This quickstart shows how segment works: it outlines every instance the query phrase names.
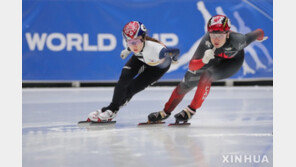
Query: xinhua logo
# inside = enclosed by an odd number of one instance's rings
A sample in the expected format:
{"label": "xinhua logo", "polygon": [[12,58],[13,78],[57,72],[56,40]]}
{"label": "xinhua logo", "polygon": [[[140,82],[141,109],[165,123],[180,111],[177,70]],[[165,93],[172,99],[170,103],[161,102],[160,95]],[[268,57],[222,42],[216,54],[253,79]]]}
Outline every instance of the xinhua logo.
{"label": "xinhua logo", "polygon": [[221,162],[226,163],[269,163],[269,159],[268,159],[267,155],[240,155],[229,154],[225,155],[222,155],[223,161]]}

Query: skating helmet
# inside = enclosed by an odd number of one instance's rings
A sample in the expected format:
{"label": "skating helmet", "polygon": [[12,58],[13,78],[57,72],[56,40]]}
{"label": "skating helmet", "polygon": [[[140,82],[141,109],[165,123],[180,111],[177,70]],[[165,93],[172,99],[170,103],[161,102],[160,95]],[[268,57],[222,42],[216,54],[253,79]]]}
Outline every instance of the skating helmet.
{"label": "skating helmet", "polygon": [[229,18],[223,15],[218,15],[211,17],[208,22],[207,27],[208,32],[227,32],[229,31],[231,26],[231,22],[230,22]]}
{"label": "skating helmet", "polygon": [[145,27],[141,22],[136,21],[132,21],[128,23],[124,26],[122,33],[125,40],[133,39],[139,36],[142,36],[144,38],[146,35],[147,31]]}

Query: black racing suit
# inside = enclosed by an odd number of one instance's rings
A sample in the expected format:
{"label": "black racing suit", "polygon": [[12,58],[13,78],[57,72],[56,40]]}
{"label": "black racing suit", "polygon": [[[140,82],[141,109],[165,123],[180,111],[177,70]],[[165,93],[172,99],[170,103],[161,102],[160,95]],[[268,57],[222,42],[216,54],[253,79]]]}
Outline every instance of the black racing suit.
{"label": "black racing suit", "polygon": [[176,61],[176,60],[180,53],[179,49],[175,48],[168,48],[164,47],[159,54],[159,58],[164,58],[164,62],[156,66],[151,66],[140,60],[142,57],[134,54],[125,65],[122,70],[120,77],[115,87],[113,96],[112,101],[107,107],[102,107],[102,113],[108,109],[114,112],[117,112],[121,106],[130,101],[133,96],[137,93],[143,90],[150,85],[154,84],[158,80],[169,70],[172,60]]}

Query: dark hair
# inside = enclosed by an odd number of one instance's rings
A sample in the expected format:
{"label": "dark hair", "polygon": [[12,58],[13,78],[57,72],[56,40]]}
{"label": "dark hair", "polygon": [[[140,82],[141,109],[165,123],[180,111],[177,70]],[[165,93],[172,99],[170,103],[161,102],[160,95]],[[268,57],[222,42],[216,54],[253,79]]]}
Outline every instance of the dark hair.
{"label": "dark hair", "polygon": [[150,37],[146,35],[144,38],[144,40],[146,40],[156,42],[165,46],[164,43],[163,43],[160,41],[154,38]]}

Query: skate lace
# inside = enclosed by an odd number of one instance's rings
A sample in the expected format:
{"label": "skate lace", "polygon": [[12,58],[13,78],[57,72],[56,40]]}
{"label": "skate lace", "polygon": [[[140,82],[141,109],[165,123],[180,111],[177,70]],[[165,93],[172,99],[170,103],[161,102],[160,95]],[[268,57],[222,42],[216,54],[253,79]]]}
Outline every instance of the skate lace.
{"label": "skate lace", "polygon": [[115,117],[116,114],[110,110],[109,110],[107,111],[106,111],[108,116],[112,118]]}
{"label": "skate lace", "polygon": [[159,112],[155,112],[155,113],[152,114],[157,118],[159,116]]}
{"label": "skate lace", "polygon": [[[192,116],[193,115],[196,113],[193,111],[188,107],[187,107],[183,110],[185,115],[185,112],[186,113],[188,117],[189,120]],[[186,116],[184,115],[183,115],[184,118]]]}
{"label": "skate lace", "polygon": [[160,111],[159,113],[161,117],[161,118],[165,118],[167,115],[164,111]]}

